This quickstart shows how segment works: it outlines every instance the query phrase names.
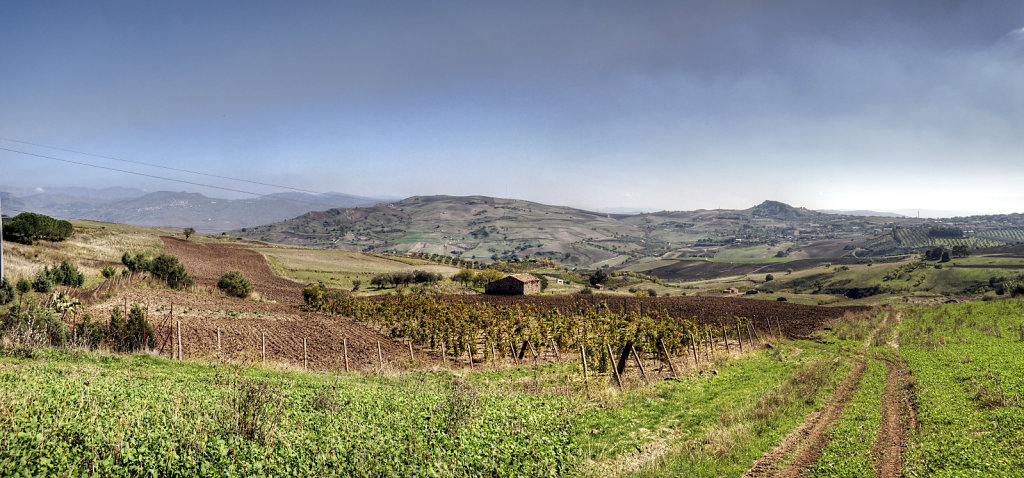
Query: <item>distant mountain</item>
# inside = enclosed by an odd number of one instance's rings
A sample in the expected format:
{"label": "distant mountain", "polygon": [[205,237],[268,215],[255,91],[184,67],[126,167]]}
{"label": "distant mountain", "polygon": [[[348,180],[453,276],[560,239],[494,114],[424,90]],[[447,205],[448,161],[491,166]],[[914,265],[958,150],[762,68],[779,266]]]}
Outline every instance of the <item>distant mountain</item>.
{"label": "distant mountain", "polygon": [[856,216],[884,217],[903,218],[908,216],[901,214],[890,212],[884,212],[868,210],[817,210],[817,212],[828,214]]}
{"label": "distant mountain", "polygon": [[[376,199],[337,193],[319,195],[302,193],[280,193],[248,199],[228,199],[212,198],[196,193],[162,191],[136,195],[129,189],[88,190],[84,188],[56,188],[51,192],[36,193],[22,197],[12,196],[11,200],[17,202],[21,209],[67,219],[87,219],[155,227],[192,227],[201,232],[217,232],[279,221],[313,210],[324,210],[339,207],[370,206],[380,201]],[[7,195],[2,206],[7,206]],[[116,198],[105,200],[103,196]]]}

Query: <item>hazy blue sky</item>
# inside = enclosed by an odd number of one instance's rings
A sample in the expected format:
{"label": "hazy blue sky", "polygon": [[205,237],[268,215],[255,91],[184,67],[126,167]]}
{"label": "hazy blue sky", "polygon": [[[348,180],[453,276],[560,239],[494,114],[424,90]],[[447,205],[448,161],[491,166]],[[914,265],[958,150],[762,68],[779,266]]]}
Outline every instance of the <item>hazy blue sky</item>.
{"label": "hazy blue sky", "polygon": [[[156,2],[0,2],[0,136],[314,190],[371,195],[484,194],[589,208],[628,207],[661,209],[746,208],[768,198],[813,208],[896,210],[914,208],[999,212],[1024,210],[1024,1],[823,2],[809,1],[503,2]],[[0,184],[119,186],[224,193],[97,170],[0,151]],[[125,164],[0,141],[0,145],[119,167]],[[256,190],[256,186],[218,182],[233,187]]]}

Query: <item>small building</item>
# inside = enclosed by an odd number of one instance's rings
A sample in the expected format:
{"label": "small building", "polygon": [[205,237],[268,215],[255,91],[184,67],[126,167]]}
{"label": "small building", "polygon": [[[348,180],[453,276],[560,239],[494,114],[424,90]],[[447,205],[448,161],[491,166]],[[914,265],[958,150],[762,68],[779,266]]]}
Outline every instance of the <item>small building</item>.
{"label": "small building", "polygon": [[514,295],[537,294],[541,293],[541,280],[530,274],[514,274],[491,282],[485,285],[485,293],[495,295]]}

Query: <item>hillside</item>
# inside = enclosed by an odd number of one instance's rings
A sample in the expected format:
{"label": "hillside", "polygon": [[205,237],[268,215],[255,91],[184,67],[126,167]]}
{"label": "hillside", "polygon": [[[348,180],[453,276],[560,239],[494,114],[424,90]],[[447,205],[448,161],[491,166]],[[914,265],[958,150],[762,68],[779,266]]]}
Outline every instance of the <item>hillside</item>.
{"label": "hillside", "polygon": [[[471,260],[486,261],[516,257],[549,258],[564,264],[587,267],[615,266],[650,257],[706,255],[723,248],[760,244],[771,245],[770,255],[779,254],[812,257],[852,254],[842,248],[850,241],[863,240],[886,232],[884,219],[829,215],[772,201],[744,210],[706,210],[641,214],[605,214],[520,200],[485,197],[430,196],[410,198],[390,204],[312,212],[283,222],[233,231],[237,235],[265,241],[334,249],[370,251],[421,252],[455,255]],[[837,246],[823,247],[821,241],[847,241]]]}
{"label": "hillside", "polygon": [[319,195],[299,193],[280,193],[249,199],[231,199],[213,198],[195,193],[162,191],[147,193],[137,190],[114,188],[103,190],[92,190],[85,188],[60,188],[12,196],[5,193],[3,199],[5,209],[35,212],[68,219],[83,219],[151,227],[192,227],[201,232],[217,232],[287,219],[314,209],[365,206],[380,202],[376,199],[335,193]]}
{"label": "hillside", "polygon": [[[1024,221],[1020,214],[946,219],[946,220],[829,214],[770,200],[744,210],[665,211],[636,214],[608,214],[518,200],[476,196],[419,196],[388,204],[312,212],[281,222],[236,230],[230,233],[269,242],[354,251],[419,252],[450,255],[478,261],[518,258],[549,258],[566,265],[580,267],[629,267],[633,270],[653,270],[638,265],[650,260],[698,257],[730,260],[860,258],[920,252],[929,248],[962,244],[980,248],[1015,242],[1024,238]],[[934,231],[961,230],[963,239],[933,238]]]}

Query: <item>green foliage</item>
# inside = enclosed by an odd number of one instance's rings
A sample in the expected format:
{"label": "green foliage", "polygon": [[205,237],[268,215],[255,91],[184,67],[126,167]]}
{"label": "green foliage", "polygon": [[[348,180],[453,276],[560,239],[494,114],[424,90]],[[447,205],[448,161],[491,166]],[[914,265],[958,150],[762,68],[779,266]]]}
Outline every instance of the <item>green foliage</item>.
{"label": "green foliage", "polygon": [[108,332],[107,324],[106,322],[94,320],[90,314],[86,313],[80,321],[75,324],[75,333],[78,344],[93,348],[98,347],[106,341]]}
{"label": "green foliage", "polygon": [[42,293],[47,293],[53,291],[53,281],[47,269],[45,268],[39,271],[35,276],[32,282],[32,289],[37,292]]}
{"label": "green foliage", "polygon": [[0,396],[6,415],[0,422],[0,439],[3,443],[0,476],[558,476],[576,474],[582,453],[571,409],[572,400],[559,394],[510,394],[465,382],[446,372],[411,373],[392,378],[331,374],[313,374],[177,362],[145,356],[119,357],[77,352],[48,352],[39,360],[0,359]]}
{"label": "green foliage", "polygon": [[132,272],[141,271],[148,271],[154,276],[165,281],[170,288],[179,289],[190,287],[194,284],[194,279],[179,262],[175,256],[166,254],[162,254],[151,260],[147,259],[143,254],[137,252],[134,256],[126,252],[122,256],[122,263],[126,266],[127,270]]}
{"label": "green foliage", "polygon": [[187,227],[183,229],[183,236],[184,234],[186,240],[189,240],[192,235],[196,232],[194,228],[190,227]]}
{"label": "green foliage", "polygon": [[465,287],[474,281],[476,273],[469,269],[462,269],[452,277],[453,281],[461,283]]}
{"label": "green foliage", "polygon": [[52,241],[62,241],[73,235],[73,225],[67,221],[55,219],[45,215],[25,212],[17,215],[8,223],[3,226],[3,239],[23,244],[30,245],[40,239]]}
{"label": "green foliage", "polygon": [[15,296],[14,288],[11,284],[6,277],[0,277],[0,305],[6,305],[12,302]]}
{"label": "green foliage", "polygon": [[251,282],[239,271],[231,271],[224,274],[218,281],[218,287],[229,295],[241,298],[247,298],[252,292],[253,288]]}
{"label": "green foliage", "polygon": [[105,265],[102,269],[101,272],[102,276],[106,279],[108,279],[112,277],[116,274],[116,271],[113,266],[109,265]]}
{"label": "green foliage", "polygon": [[484,286],[486,284],[505,277],[504,273],[498,270],[492,269],[486,269],[476,274],[473,279],[473,284],[478,287]]}
{"label": "green foliage", "polygon": [[419,270],[415,270],[411,272],[400,271],[378,274],[372,278],[370,284],[378,288],[406,286],[413,283],[420,284],[434,284],[444,279],[442,274]]}
{"label": "green foliage", "polygon": [[1024,466],[1024,456],[1020,452],[1024,437],[1024,345],[1016,335],[1002,332],[1017,330],[1024,322],[1024,303],[1020,299],[907,308],[901,328],[899,354],[909,365],[914,377],[913,394],[917,406],[919,427],[911,435],[906,454],[904,476],[1016,476]]}
{"label": "green foliage", "polygon": [[766,282],[773,281],[775,278],[773,274],[768,274],[765,276],[765,280]]}
{"label": "green foliage", "polygon": [[17,310],[10,310],[0,323],[0,337],[9,342],[16,348],[26,348],[30,349],[47,346],[64,346],[68,341],[68,330],[59,316],[51,309],[32,303],[29,307]]}
{"label": "green foliage", "polygon": [[146,311],[141,305],[133,303],[129,316],[125,317],[122,310],[119,306],[115,306],[111,313],[109,324],[106,335],[106,340],[112,350],[119,352],[133,352],[145,348],[155,348],[155,336],[153,327],[146,318]]}
{"label": "green foliage", "polygon": [[597,286],[607,281],[608,277],[607,273],[602,269],[598,269],[592,273],[589,277],[589,283],[593,286]]}
{"label": "green foliage", "polygon": [[32,288],[32,284],[27,278],[21,277],[16,284],[16,289],[19,294],[23,295],[29,292]]}

